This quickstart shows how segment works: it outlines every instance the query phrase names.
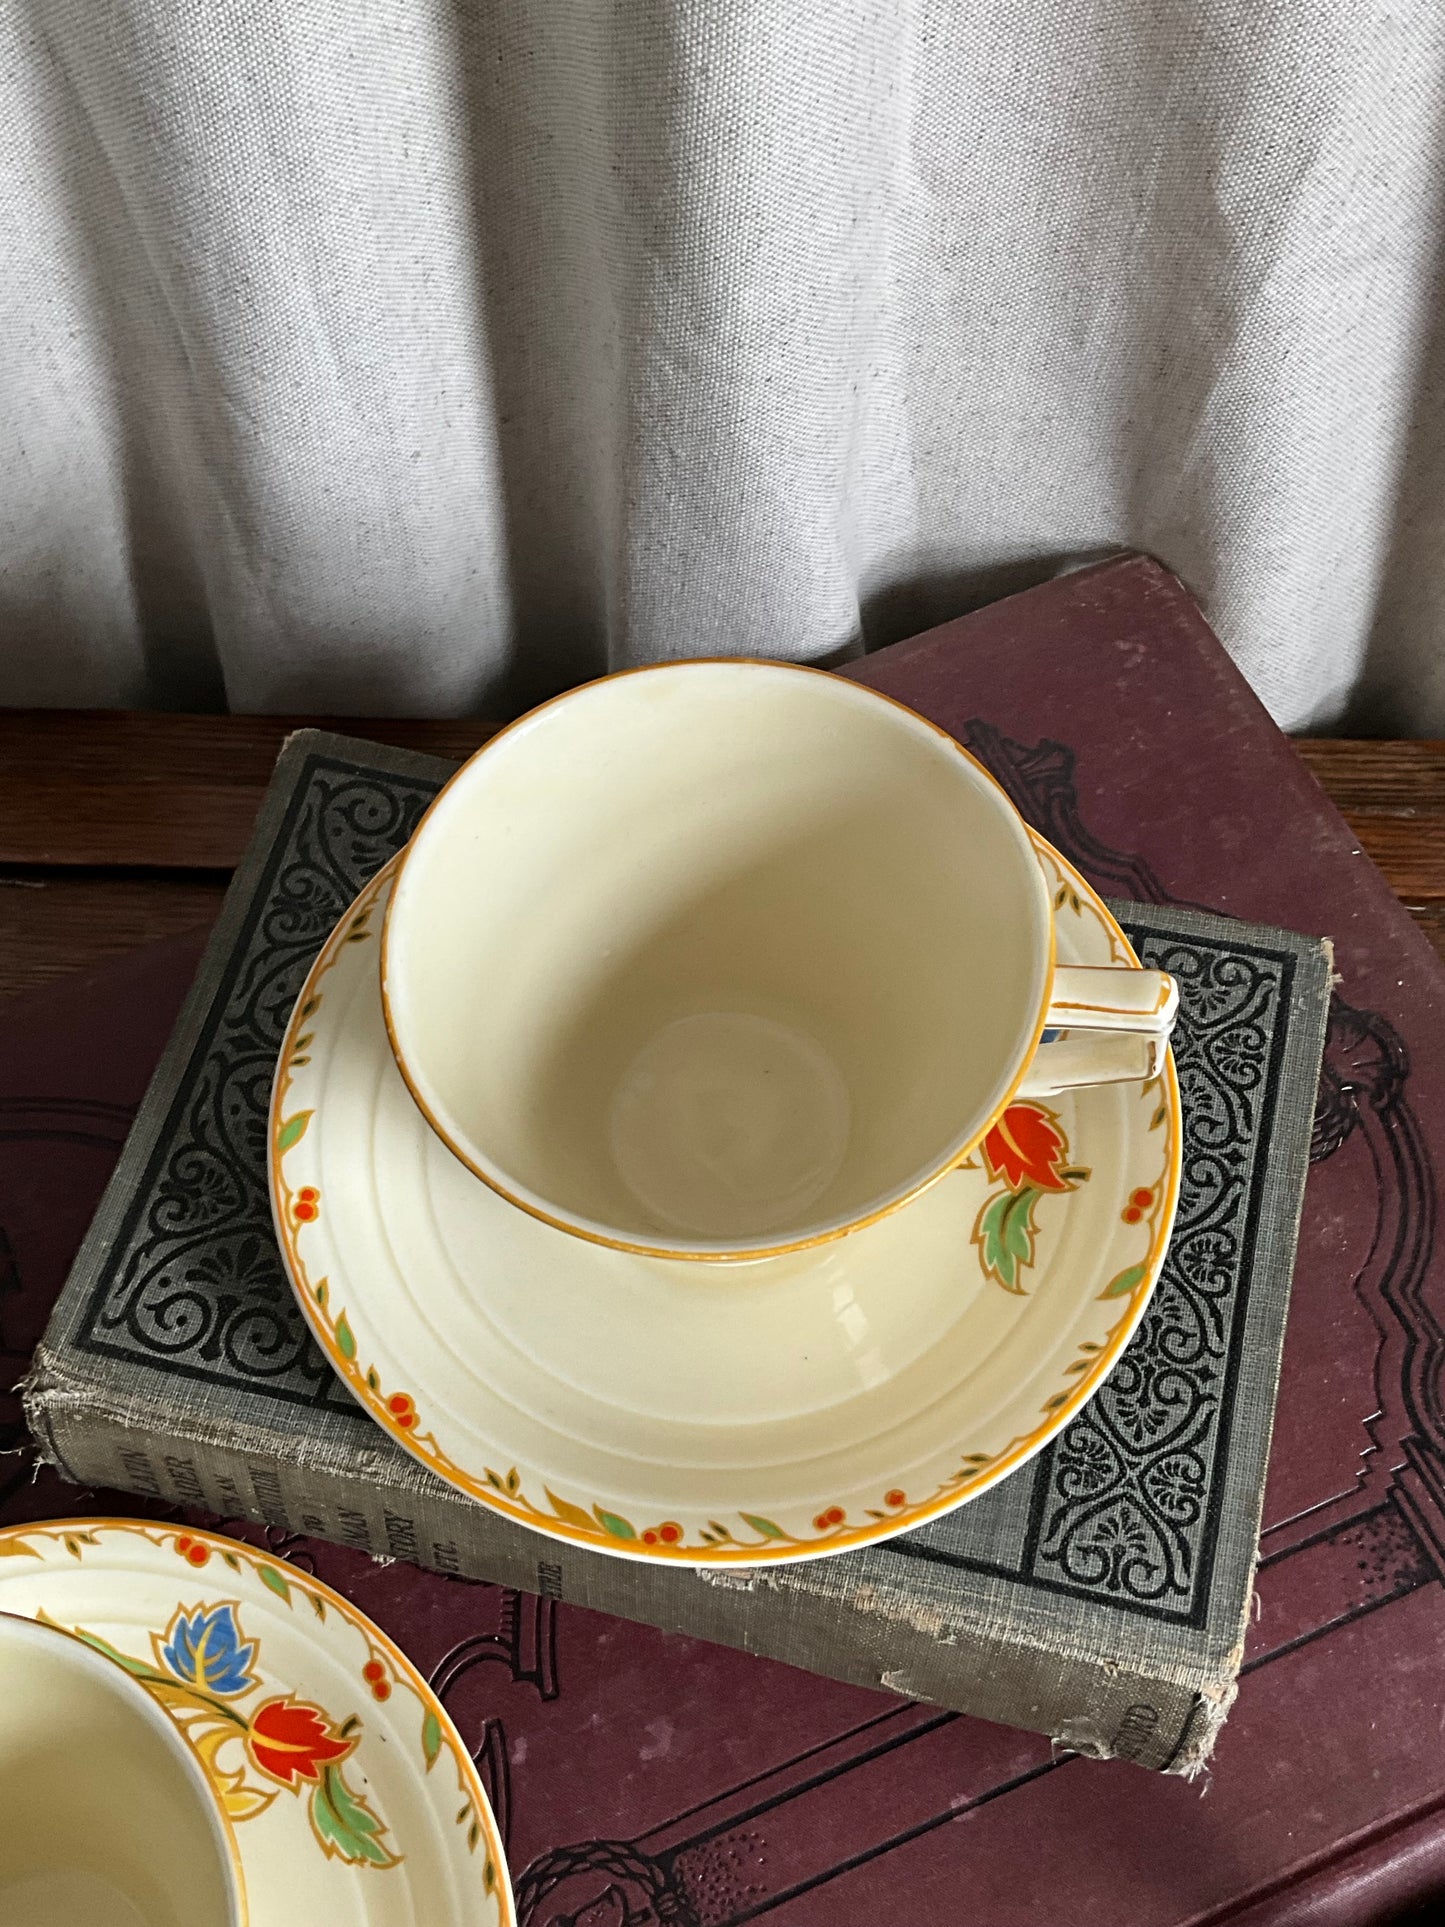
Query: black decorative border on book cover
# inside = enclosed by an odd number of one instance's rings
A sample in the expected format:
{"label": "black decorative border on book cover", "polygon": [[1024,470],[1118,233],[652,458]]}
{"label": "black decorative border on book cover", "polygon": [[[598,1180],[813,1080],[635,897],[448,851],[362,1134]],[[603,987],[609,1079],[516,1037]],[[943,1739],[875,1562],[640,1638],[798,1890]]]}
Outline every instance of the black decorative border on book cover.
{"label": "black decorative border on book cover", "polygon": [[162,1367],[174,1374],[348,1415],[370,1425],[316,1347],[295,1303],[272,1230],[266,1167],[266,1125],[272,1077],[284,1029],[307,972],[327,934],[370,877],[405,844],[441,783],[370,770],[315,753],[302,766],[279,834],[255,888],[245,921],[157,1144],[73,1342],[83,1351]]}
{"label": "black decorative border on book cover", "polygon": [[1240,944],[1226,952],[1165,930],[1140,928],[1132,936],[1141,960],[1177,977],[1189,1017],[1175,1051],[1185,1120],[1180,1201],[1166,1262],[1137,1337],[1098,1394],[1049,1449],[1049,1464],[1039,1467],[1024,1565],[1030,1577],[1105,1594],[1116,1604],[1165,1608],[1195,1624],[1204,1624],[1222,1493],[1213,1467],[1230,1432],[1276,1104],[1296,962],[1289,952]]}
{"label": "black decorative border on book cover", "polygon": [[[1168,1262],[1140,1332],[1095,1400],[1019,1478],[1031,1480],[1029,1526],[1017,1565],[984,1563],[918,1536],[894,1542],[895,1550],[1179,1623],[1202,1624],[1206,1614],[1252,1252],[1294,963],[1289,953],[1138,926],[1131,932],[1144,959],[1177,975],[1184,995],[1176,1045],[1186,1117],[1182,1200]],[[272,1071],[287,1017],[321,942],[369,877],[404,844],[439,785],[312,753],[301,769],[277,838],[152,1156],[73,1340],[80,1349],[369,1424],[313,1345],[293,1298],[271,1230],[264,1139]]]}
{"label": "black decorative border on book cover", "polygon": [[1174,1042],[1185,1119],[1180,1201],[1166,1262],[1139,1332],[1095,1397],[1035,1462],[1027,1528],[1017,1563],[979,1560],[947,1542],[947,1526],[895,1542],[899,1553],[964,1570],[985,1572],[1196,1627],[1206,1623],[1224,1484],[1221,1474],[1231,1430],[1262,1205],[1296,963],[1291,952],[1243,942],[1225,948],[1190,934],[1132,922],[1125,912],[1121,919],[1143,961],[1176,976],[1181,988],[1181,1015]]}

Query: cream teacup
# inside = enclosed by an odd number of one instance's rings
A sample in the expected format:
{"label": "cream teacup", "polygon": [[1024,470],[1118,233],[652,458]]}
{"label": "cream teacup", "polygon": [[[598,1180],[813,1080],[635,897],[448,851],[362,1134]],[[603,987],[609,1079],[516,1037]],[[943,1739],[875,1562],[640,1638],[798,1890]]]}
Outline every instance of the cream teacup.
{"label": "cream teacup", "polygon": [[70,1927],[103,1922],[109,1927],[241,1927],[247,1917],[241,1878],[227,1822],[199,1761],[174,1720],[122,1667],[73,1635],[42,1623],[0,1612],[0,1927]]}
{"label": "cream teacup", "polygon": [[669,663],[592,683],[536,710],[489,742],[444,788],[410,841],[392,894],[382,941],[382,994],[393,1054],[423,1114],[463,1163],[517,1206],[579,1237],[658,1257],[733,1261],[763,1258],[839,1237],[901,1206],[968,1156],[1016,1095],[1152,1074],[1160,1064],[1177,1002],[1170,978],[1134,969],[1055,970],[1052,905],[1027,828],[995,781],[948,734],[865,686],[817,671],[755,660]]}

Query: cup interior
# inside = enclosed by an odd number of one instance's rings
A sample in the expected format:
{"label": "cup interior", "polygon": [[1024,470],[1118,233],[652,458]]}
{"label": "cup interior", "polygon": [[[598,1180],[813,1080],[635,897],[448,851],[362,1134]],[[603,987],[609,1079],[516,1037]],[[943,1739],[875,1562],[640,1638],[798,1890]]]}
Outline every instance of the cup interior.
{"label": "cup interior", "polygon": [[226,1833],[217,1803],[184,1737],[167,1715],[118,1665],[61,1630],[0,1613],[0,1927],[74,1927],[81,1922],[107,1922],[109,1927],[235,1927],[241,1916]]}
{"label": "cup interior", "polygon": [[1047,891],[1025,829],[991,779],[939,730],[858,684],[787,665],[684,663],[597,682],[534,713],[483,750],[444,791],[413,838],[392,898],[383,945],[383,984],[393,1048],[415,1097],[457,1154],[514,1200],[586,1236],[686,1255],[737,1255],[828,1237],[901,1201],[960,1154],[986,1124],[1032,1052],[1048,993],[1052,952]]}

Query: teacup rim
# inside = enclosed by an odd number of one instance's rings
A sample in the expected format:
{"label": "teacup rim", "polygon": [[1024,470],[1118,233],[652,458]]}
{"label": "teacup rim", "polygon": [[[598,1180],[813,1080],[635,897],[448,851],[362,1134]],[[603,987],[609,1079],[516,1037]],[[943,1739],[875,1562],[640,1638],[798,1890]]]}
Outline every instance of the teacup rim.
{"label": "teacup rim", "polygon": [[182,1770],[199,1796],[224,1847],[231,1877],[231,1906],[233,1927],[249,1927],[250,1914],[242,1859],[232,1824],[219,1793],[180,1726],[139,1680],[133,1679],[126,1668],[79,1633],[52,1621],[0,1607],[0,1637],[18,1630],[21,1640],[38,1637],[41,1644],[67,1642],[80,1666],[111,1685],[120,1685],[118,1697],[130,1705],[182,1764]]}
{"label": "teacup rim", "polygon": [[403,1050],[394,1019],[389,973],[393,919],[406,867],[427,824],[451,792],[481,759],[521,728],[587,690],[657,672],[682,672],[703,668],[757,668],[817,678],[873,700],[935,736],[975,772],[1003,804],[1032,860],[1036,862],[1027,825],[1001,782],[952,733],[901,700],[867,684],[814,665],[761,656],[701,656],[635,665],[578,683],[541,702],[503,726],[464,759],[431,800],[398,856],[379,938],[380,1006],[390,1051],[413,1102],[432,1131],[465,1168],[512,1206],[561,1232],[598,1246],[650,1259],[727,1265],[759,1262],[812,1250],[848,1237],[909,1206],[973,1153],[1020,1090],[1046,1027],[1057,960],[1056,922],[1046,903],[1045,921],[1048,955],[1029,1039],[1007,1088],[979,1127],[951,1145],[934,1166],[864,1212],[791,1239],[756,1242],[713,1240],[642,1240],[554,1209],[482,1163],[435,1112]]}

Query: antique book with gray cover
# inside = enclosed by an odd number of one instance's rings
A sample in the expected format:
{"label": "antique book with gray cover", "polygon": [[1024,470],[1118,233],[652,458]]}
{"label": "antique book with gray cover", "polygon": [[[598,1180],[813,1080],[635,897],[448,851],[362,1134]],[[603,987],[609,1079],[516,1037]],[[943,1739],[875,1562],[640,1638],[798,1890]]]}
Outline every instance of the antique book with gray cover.
{"label": "antique book with gray cover", "polygon": [[1172,904],[1113,904],[1142,959],[1177,975],[1184,995],[1176,1045],[1186,1118],[1183,1191],[1170,1258],[1140,1331],[1102,1391],[1048,1448],[991,1492],[921,1531],[864,1551],[755,1571],[657,1569],[548,1540],[458,1495],[389,1440],[355,1405],[307,1337],[272,1236],[265,1172],[265,1117],[277,1047],[299,986],[323,938],[367,879],[402,846],[448,769],[436,760],[313,731],[290,741],[195,985],[34,1363],[25,1412],[45,1455],[74,1481],[148,1493],[607,1610],[1051,1735],[1065,1748],[1185,1773],[1205,1760],[1234,1694],[1254,1570],[1263,1482],[1329,992],[1327,945]]}

